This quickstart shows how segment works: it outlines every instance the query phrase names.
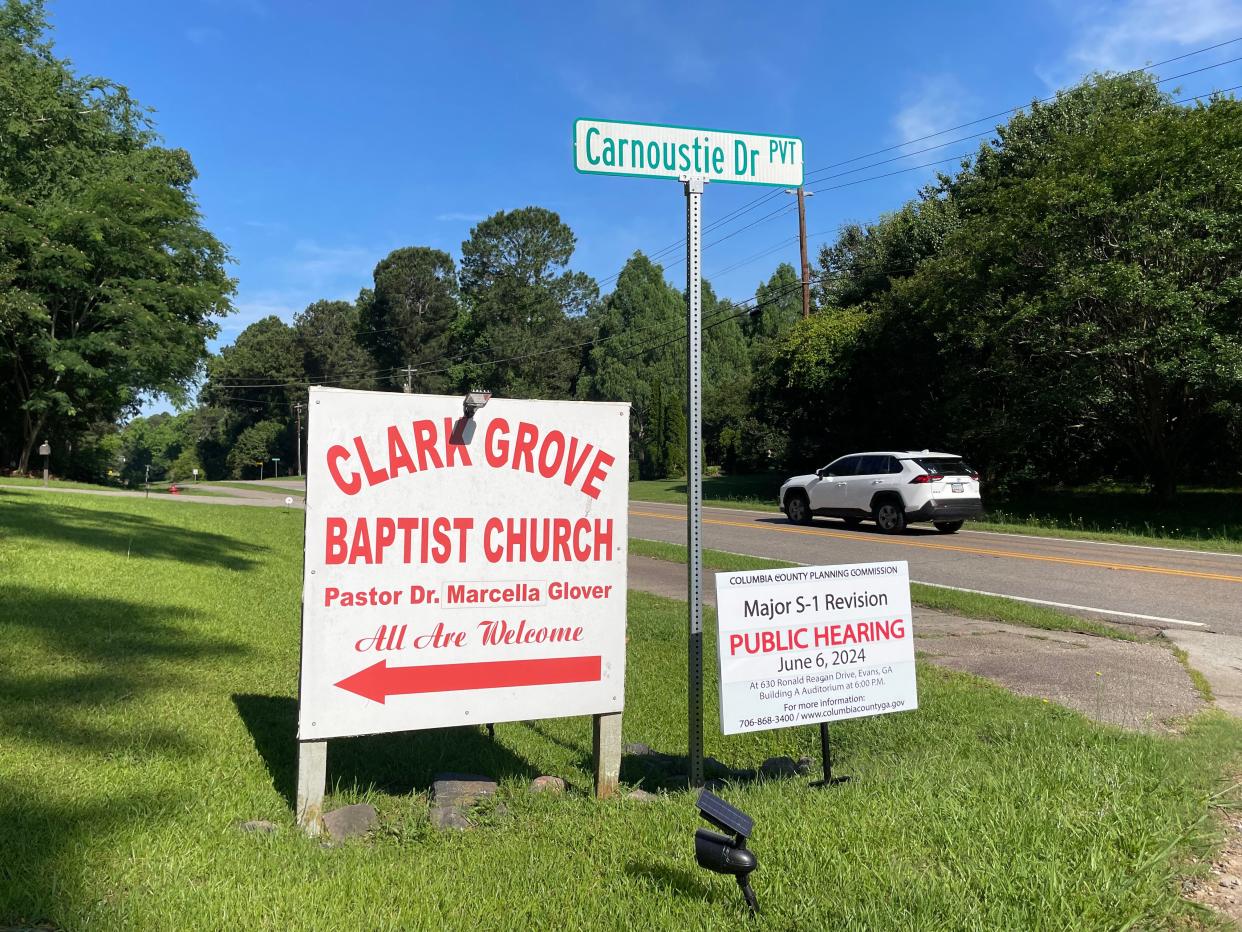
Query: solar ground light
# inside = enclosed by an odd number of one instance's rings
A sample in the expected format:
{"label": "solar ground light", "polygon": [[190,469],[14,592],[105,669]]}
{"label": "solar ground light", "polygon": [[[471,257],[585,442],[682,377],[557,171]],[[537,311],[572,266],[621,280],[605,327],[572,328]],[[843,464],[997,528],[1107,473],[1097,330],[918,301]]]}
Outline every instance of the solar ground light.
{"label": "solar ground light", "polygon": [[696,804],[702,816],[715,826],[731,834],[723,835],[704,828],[697,829],[695,835],[695,856],[699,865],[713,872],[734,876],[753,916],[758,913],[757,901],[748,877],[757,867],[757,860],[753,852],[746,848],[747,841],[753,830],[753,819],[707,790],[701,790]]}

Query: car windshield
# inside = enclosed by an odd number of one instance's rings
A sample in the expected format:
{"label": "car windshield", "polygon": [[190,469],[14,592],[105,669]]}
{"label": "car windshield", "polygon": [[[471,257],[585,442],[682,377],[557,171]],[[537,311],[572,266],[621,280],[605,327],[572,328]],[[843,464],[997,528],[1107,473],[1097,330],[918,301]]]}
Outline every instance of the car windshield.
{"label": "car windshield", "polygon": [[914,459],[915,463],[920,466],[929,474],[935,476],[971,476],[976,471],[960,458],[935,458],[923,457]]}

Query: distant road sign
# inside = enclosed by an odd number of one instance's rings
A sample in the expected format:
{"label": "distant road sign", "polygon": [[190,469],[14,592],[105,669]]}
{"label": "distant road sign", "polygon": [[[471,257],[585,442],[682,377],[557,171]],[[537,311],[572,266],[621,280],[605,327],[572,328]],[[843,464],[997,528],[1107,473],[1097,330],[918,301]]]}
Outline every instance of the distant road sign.
{"label": "distant road sign", "polygon": [[589,119],[582,118],[574,122],[575,168],[585,173],[676,179],[691,177],[717,182],[797,187],[803,184],[803,142],[797,137],[754,134],[700,128]]}

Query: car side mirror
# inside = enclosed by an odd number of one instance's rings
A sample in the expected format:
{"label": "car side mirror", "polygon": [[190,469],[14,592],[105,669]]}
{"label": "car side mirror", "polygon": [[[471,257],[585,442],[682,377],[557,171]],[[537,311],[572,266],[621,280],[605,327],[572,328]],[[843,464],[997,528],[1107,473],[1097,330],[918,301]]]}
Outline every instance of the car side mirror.
{"label": "car side mirror", "polygon": [[826,477],[828,474],[826,468],[821,468],[816,470],[816,476],[821,479]]}

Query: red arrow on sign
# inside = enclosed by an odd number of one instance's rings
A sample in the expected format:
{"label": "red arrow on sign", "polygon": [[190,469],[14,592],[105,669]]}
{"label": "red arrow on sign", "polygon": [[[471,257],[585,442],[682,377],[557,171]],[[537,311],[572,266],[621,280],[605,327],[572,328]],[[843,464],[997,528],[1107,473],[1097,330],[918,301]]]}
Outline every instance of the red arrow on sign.
{"label": "red arrow on sign", "polygon": [[384,659],[336,683],[337,687],[382,704],[392,695],[600,681],[602,660],[600,656],[575,657],[398,667],[389,667]]}

